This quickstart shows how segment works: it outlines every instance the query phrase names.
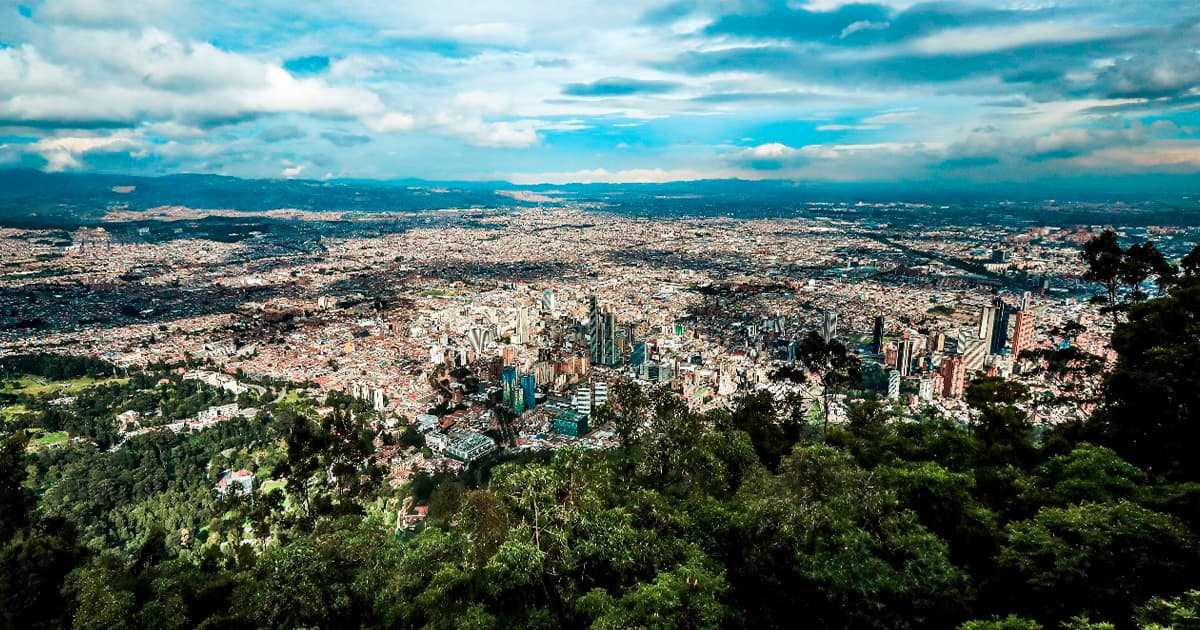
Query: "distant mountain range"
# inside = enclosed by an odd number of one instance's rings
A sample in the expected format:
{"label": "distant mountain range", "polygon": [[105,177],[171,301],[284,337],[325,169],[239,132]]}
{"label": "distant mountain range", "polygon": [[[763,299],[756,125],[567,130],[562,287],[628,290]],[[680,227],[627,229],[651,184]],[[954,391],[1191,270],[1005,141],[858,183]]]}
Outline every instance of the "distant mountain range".
{"label": "distant mountain range", "polygon": [[[652,184],[617,184],[517,185],[502,181],[348,180],[262,180],[213,175],[184,174],[155,177],[86,173],[46,173],[32,169],[0,170],[0,220],[25,223],[94,222],[115,205],[138,211],[165,206],[260,211],[284,208],[320,211],[414,211],[430,209],[535,205],[563,201],[603,203],[619,209],[645,208],[667,212],[729,213],[815,201],[904,201],[937,204],[972,203],[1002,199],[1035,200],[1063,194],[1049,186],[948,185],[880,183],[800,183],[783,180],[709,180]],[[1107,186],[1071,186],[1070,198],[1083,200],[1146,200],[1146,190],[1122,190],[1120,180],[1107,180]],[[1164,202],[1177,210],[1194,210],[1199,195],[1187,196],[1187,188],[1196,188],[1174,178],[1164,181]]]}

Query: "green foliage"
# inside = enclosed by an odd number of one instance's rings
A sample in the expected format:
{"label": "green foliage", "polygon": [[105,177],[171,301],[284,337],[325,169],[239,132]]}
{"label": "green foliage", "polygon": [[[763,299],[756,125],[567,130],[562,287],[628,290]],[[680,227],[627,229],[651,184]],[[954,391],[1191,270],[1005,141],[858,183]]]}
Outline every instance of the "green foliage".
{"label": "green foliage", "polygon": [[1139,625],[1150,630],[1195,630],[1200,628],[1200,590],[1190,590],[1177,597],[1169,598],[1155,597],[1137,610],[1137,617]]}
{"label": "green foliage", "polygon": [[958,630],[1042,630],[1043,626],[1034,620],[1018,617],[1014,615],[1009,615],[1004,618],[995,618],[986,621],[982,620],[975,620],[969,621],[960,626]]}
{"label": "green foliage", "polygon": [[1134,464],[1150,472],[1185,480],[1200,481],[1200,459],[1193,456],[1200,445],[1200,425],[1196,415],[1200,409],[1200,335],[1200,282],[1175,289],[1170,295],[1138,305],[1130,310],[1128,320],[1117,326],[1112,336],[1112,347],[1118,354],[1117,364],[1105,380],[1104,406],[1091,424],[1098,439]]}
{"label": "green foliage", "polygon": [[1085,502],[1106,502],[1130,497],[1146,482],[1146,476],[1143,472],[1119,457],[1116,453],[1109,449],[1085,443],[1078,446],[1068,454],[1053,457],[1038,467],[1033,473],[1041,493],[1039,502],[1045,505],[1062,506]]}
{"label": "green foliage", "polygon": [[1191,583],[1200,567],[1200,551],[1191,532],[1175,518],[1143,508],[1126,500],[1113,503],[1088,503],[1062,508],[1044,507],[1032,519],[1011,523],[1005,529],[1005,541],[996,559],[1000,568],[1011,580],[1013,604],[1040,619],[1064,619],[1081,612],[1109,619],[1126,619],[1134,606],[1156,593],[1167,592],[1181,584]]}

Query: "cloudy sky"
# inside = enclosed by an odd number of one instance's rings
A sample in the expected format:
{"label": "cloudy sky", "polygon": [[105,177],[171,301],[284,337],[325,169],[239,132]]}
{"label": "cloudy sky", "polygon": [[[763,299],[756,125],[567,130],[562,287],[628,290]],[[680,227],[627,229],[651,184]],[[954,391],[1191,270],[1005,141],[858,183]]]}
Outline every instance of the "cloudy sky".
{"label": "cloudy sky", "polygon": [[506,179],[517,182],[654,181],[728,177],[847,181],[1017,182],[1058,177],[1177,177],[1200,173],[1200,2],[1175,0],[1002,0],[956,3],[724,0],[489,1],[263,0],[0,0],[0,167],[148,174],[203,172],[252,177]]}

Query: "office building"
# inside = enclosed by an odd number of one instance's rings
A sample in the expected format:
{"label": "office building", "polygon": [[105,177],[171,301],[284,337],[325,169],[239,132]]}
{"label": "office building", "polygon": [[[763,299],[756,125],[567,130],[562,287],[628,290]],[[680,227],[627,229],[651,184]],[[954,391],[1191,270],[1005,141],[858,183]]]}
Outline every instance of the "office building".
{"label": "office building", "polygon": [[900,394],[900,388],[902,377],[898,370],[892,370],[889,372],[888,385],[888,398],[892,400],[899,400]]}
{"label": "office building", "polygon": [[630,365],[635,368],[639,367],[645,363],[647,359],[647,345],[645,341],[635,341],[631,352]]}
{"label": "office building", "polygon": [[602,310],[594,296],[590,300],[590,319],[587,329],[590,360],[593,365],[602,365],[610,367],[619,367],[622,362],[617,343],[617,328],[615,316],[610,310]]}
{"label": "office building", "polygon": [[580,437],[585,435],[589,432],[588,417],[568,410],[560,412],[553,420],[553,431],[558,434],[573,437]]}
{"label": "office building", "polygon": [[874,321],[872,341],[871,350],[872,354],[879,354],[883,352],[884,332],[884,316],[881,314],[875,316]]}
{"label": "office building", "polygon": [[931,353],[943,352],[945,350],[946,338],[943,333],[934,331],[927,338],[926,350]]}
{"label": "office building", "polygon": [[609,393],[608,384],[604,382],[598,382],[593,385],[592,405],[594,409],[603,406],[608,403]]}
{"label": "office building", "polygon": [[908,376],[911,372],[915,348],[915,344],[914,340],[910,338],[909,333],[905,333],[898,347],[897,351],[896,370],[903,376]]}
{"label": "office building", "polygon": [[989,348],[988,340],[980,338],[975,338],[968,336],[963,342],[962,350],[966,371],[975,372],[983,369]]}
{"label": "office building", "polygon": [[451,434],[446,437],[445,455],[463,462],[470,462],[494,451],[496,446],[493,439],[482,434],[470,432],[461,432]]}
{"label": "office building", "polygon": [[1013,356],[1018,358],[1022,351],[1033,348],[1035,340],[1035,315],[1033,310],[1021,310],[1016,313],[1016,319],[1012,345]]}
{"label": "office building", "polygon": [[1012,309],[1005,303],[1001,299],[997,297],[994,303],[994,309],[991,341],[989,345],[991,354],[1001,354],[1007,344],[1010,315]]}
{"label": "office building", "polygon": [[826,310],[823,314],[821,333],[823,340],[827,343],[834,339],[836,335],[837,323],[837,315],[836,311],[830,310]]}
{"label": "office building", "polygon": [[980,319],[977,332],[977,338],[984,341],[984,354],[990,352],[993,336],[995,331],[996,315],[996,307],[986,306],[981,309]]}
{"label": "office building", "polygon": [[921,378],[918,384],[918,396],[920,400],[928,401],[933,399],[934,391],[934,383],[932,378]]}
{"label": "office building", "polygon": [[519,388],[517,368],[511,365],[503,367],[501,382],[502,398],[502,403],[509,408],[513,408]]}
{"label": "office building", "polygon": [[534,374],[525,374],[520,377],[520,388],[522,392],[522,402],[526,410],[535,408],[536,404],[536,378]]}
{"label": "office building", "polygon": [[966,367],[965,361],[961,355],[949,355],[942,360],[939,370],[943,386],[942,395],[949,398],[961,398],[964,392]]}

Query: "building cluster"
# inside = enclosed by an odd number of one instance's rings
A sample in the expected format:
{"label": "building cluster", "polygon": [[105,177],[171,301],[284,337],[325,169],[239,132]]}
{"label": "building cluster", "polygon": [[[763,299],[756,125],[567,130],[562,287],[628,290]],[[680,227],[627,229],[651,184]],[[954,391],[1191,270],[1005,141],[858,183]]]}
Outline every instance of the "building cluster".
{"label": "building cluster", "polygon": [[[101,357],[125,367],[164,362],[186,365],[185,376],[240,394],[253,382],[280,381],[315,396],[338,390],[365,402],[386,427],[418,424],[439,463],[466,463],[497,449],[552,448],[565,444],[609,447],[614,437],[595,417],[618,378],[671,389],[698,411],[724,406],[746,392],[765,389],[779,395],[819,396],[821,383],[780,383],[779,368],[796,365],[801,341],[813,330],[826,342],[837,340],[882,369],[881,393],[910,406],[930,405],[961,415],[963,391],[980,372],[1020,380],[1038,393],[1056,394],[1063,384],[1043,374],[1025,351],[1073,346],[1111,361],[1106,345],[1112,321],[1087,299],[1093,289],[1083,281],[1078,242],[1101,226],[1047,228],[1009,219],[1011,208],[992,209],[1003,221],[981,224],[957,220],[954,209],[902,204],[813,204],[767,217],[646,217],[563,204],[534,208],[503,208],[350,218],[291,212],[285,237],[260,232],[229,243],[192,233],[186,208],[169,238],[84,228],[63,237],[36,230],[0,229],[0,254],[8,262],[0,277],[0,353],[67,351]],[[1050,422],[1088,411],[1066,407],[1042,412]],[[395,470],[415,470],[425,464],[396,454]],[[1197,238],[1196,230],[1170,233],[1179,242]],[[835,401],[831,416],[842,414],[845,401]]]}

